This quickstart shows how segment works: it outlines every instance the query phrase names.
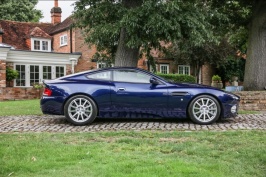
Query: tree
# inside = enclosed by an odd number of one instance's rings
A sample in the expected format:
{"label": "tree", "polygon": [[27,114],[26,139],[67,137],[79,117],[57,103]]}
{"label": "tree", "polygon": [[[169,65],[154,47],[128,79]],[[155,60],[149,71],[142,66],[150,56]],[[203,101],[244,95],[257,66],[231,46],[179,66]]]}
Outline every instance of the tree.
{"label": "tree", "polygon": [[247,58],[245,70],[244,83],[244,89],[247,90],[262,90],[265,88],[266,84],[266,49],[265,51],[266,45],[266,9],[266,1],[264,0],[255,0],[253,5],[252,14],[252,20],[250,26],[248,44],[247,54]]}
{"label": "tree", "polygon": [[107,52],[115,52],[115,66],[137,66],[137,62],[140,52],[147,55],[147,58],[151,58],[149,55],[151,49],[161,49],[165,48],[161,44],[162,40],[166,44],[179,39],[184,38],[190,41],[196,46],[213,39],[212,29],[207,17],[205,16],[211,16],[204,9],[205,3],[200,3],[196,0],[184,1],[180,1],[174,0],[172,1],[158,0],[81,0],[76,3],[74,15],[77,27],[82,28],[85,35],[85,39],[87,43],[96,45],[98,51]]}
{"label": "tree", "polygon": [[190,41],[186,39],[182,39],[177,42],[177,44],[173,45],[168,52],[173,56],[178,63],[184,63],[192,65],[196,70],[195,75],[198,76],[199,72],[199,68],[206,63],[210,64],[214,67],[216,67],[218,73],[223,75],[223,80],[228,81],[233,75],[229,75],[239,73],[237,76],[243,80],[243,76],[244,68],[237,65],[233,65],[229,67],[231,71],[229,73],[228,65],[235,63],[243,63],[242,60],[240,62],[240,57],[237,57],[236,53],[238,50],[241,55],[246,53],[247,49],[247,43],[248,31],[247,27],[250,20],[251,14],[251,5],[252,5],[249,1],[241,0],[242,1],[234,0],[206,0],[204,8],[210,15],[205,18],[210,18],[209,20],[212,27],[213,31],[216,41],[212,42],[207,41],[199,45],[194,45]]}
{"label": "tree", "polygon": [[3,20],[9,20],[27,22],[38,22],[42,17],[42,13],[40,10],[34,9],[36,4],[37,4],[38,0],[0,0],[0,19]]}
{"label": "tree", "polygon": [[170,47],[168,49],[166,53],[166,56],[175,59],[176,63],[179,63],[191,65],[195,69],[194,74],[194,75],[197,79],[198,82],[199,80],[199,75],[200,69],[204,64],[208,63],[217,68],[222,68],[226,62],[226,60],[229,56],[234,54],[235,52],[234,48],[230,45],[226,38],[220,40],[220,41],[216,43],[217,42],[206,42],[201,45],[197,46],[193,45],[194,44],[190,42],[192,41],[184,40],[184,39],[179,41],[175,43]]}

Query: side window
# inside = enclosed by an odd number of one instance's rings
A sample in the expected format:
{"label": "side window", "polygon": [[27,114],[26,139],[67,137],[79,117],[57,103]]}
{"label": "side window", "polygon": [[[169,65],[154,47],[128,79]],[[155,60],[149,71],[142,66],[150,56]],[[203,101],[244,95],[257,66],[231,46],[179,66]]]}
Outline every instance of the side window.
{"label": "side window", "polygon": [[103,80],[111,80],[111,71],[104,71],[102,72],[93,73],[88,75],[87,74],[87,78],[92,79],[98,80],[96,79]]}
{"label": "side window", "polygon": [[62,35],[64,36],[60,36],[60,46],[68,45],[67,44],[67,35]]}
{"label": "side window", "polygon": [[120,70],[118,71],[114,71],[114,81],[120,82],[124,82],[139,83],[150,83],[150,76],[144,73],[136,71],[130,70]]}

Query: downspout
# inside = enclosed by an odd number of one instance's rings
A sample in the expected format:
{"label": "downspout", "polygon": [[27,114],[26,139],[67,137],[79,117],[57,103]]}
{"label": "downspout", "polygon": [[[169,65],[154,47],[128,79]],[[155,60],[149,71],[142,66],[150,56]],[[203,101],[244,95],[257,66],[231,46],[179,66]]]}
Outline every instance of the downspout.
{"label": "downspout", "polygon": [[72,44],[72,27],[70,27],[70,53],[73,53]]}

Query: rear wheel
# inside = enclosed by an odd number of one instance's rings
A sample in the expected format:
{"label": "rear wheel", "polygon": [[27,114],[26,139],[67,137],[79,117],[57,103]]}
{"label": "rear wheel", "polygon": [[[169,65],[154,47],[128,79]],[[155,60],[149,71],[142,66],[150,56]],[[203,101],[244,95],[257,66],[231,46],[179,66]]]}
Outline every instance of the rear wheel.
{"label": "rear wheel", "polygon": [[67,120],[71,123],[75,125],[85,125],[93,122],[97,115],[97,107],[94,101],[90,98],[86,96],[82,95],[78,95],[74,96],[67,101],[64,107],[64,113]]}
{"label": "rear wheel", "polygon": [[220,116],[221,110],[220,105],[217,100],[213,97],[208,95],[203,95],[196,97],[190,104],[188,110],[189,115],[191,120],[196,123],[201,124],[210,124],[218,120]]}

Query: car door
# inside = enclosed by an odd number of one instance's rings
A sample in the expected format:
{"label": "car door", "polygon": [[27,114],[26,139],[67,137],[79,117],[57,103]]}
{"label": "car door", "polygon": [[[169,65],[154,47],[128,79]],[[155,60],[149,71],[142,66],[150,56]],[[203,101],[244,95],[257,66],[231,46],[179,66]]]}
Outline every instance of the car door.
{"label": "car door", "polygon": [[158,117],[163,116],[167,112],[168,90],[164,84],[160,84],[156,85],[150,83],[150,79],[152,75],[142,72],[138,70],[128,69],[123,69],[119,70],[113,70],[113,86],[111,89],[111,93],[112,107],[114,111],[119,114],[116,116],[127,117]]}

